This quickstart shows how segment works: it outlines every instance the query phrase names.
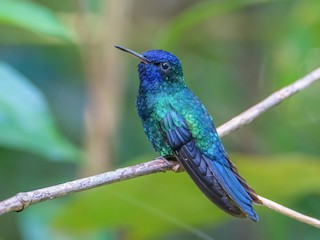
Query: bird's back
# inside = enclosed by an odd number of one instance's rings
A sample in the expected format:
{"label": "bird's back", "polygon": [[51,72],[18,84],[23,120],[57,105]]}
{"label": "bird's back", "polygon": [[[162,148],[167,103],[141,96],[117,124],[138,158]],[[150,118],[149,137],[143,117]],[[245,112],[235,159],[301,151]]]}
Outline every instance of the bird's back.
{"label": "bird's back", "polygon": [[207,110],[196,96],[186,87],[173,94],[166,94],[162,92],[160,96],[155,95],[149,96],[152,100],[148,99],[148,96],[143,96],[144,103],[138,104],[138,111],[147,113],[142,118],[146,134],[156,150],[160,152],[162,156],[169,155],[174,155],[206,196],[219,207],[233,216],[242,217],[248,216],[255,221],[259,219],[252,207],[252,201],[256,199],[256,194],[239,174],[235,166],[230,162],[216,131],[213,121]]}

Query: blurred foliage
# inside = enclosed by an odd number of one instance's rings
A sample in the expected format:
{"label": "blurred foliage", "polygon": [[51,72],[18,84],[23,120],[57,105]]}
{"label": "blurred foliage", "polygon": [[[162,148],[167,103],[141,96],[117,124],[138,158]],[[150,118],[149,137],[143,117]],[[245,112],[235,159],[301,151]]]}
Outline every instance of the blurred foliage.
{"label": "blurred foliage", "polygon": [[173,50],[175,46],[179,44],[179,42],[184,40],[184,33],[186,32],[198,24],[200,24],[207,20],[242,8],[251,6],[266,2],[271,2],[275,0],[237,0],[233,1],[204,1],[196,4],[188,9],[184,11],[168,23],[168,25],[161,30],[159,36],[156,40],[155,45],[162,49],[168,49]]}
{"label": "blurred foliage", "polygon": [[[151,48],[163,48],[173,52],[182,60],[187,83],[210,110],[218,126],[276,90],[301,77],[320,65],[320,0],[193,1],[147,1],[137,0],[129,13],[125,14],[128,26],[125,46],[141,52]],[[97,18],[103,17],[99,11],[102,1],[59,1],[37,0],[32,1],[0,0],[0,190],[0,200],[17,192],[30,190],[78,178],[79,161],[43,161],[39,160],[80,160],[82,156],[84,110],[87,99],[81,55],[83,46],[77,44],[74,24],[81,15],[79,5],[87,3],[91,24]],[[0,239],[170,239],[317,239],[320,233],[313,228],[261,207],[256,208],[261,219],[259,223],[234,219],[220,211],[205,198],[185,174],[166,173],[143,177],[77,194],[73,196],[38,204],[19,214],[11,213],[0,217]],[[320,84],[316,83],[310,88],[266,113],[249,126],[234,133],[224,139],[225,144],[241,173],[252,187],[260,194],[304,213],[319,218],[320,127],[320,110],[318,106]],[[140,121],[136,113],[134,100],[138,89],[137,60],[123,55],[123,61],[128,61],[127,78],[125,88],[126,96],[121,104],[122,118],[118,132],[116,161],[120,166],[146,161],[156,156],[144,135]],[[99,25],[102,31],[112,31]]]}
{"label": "blurred foliage", "polygon": [[[220,223],[233,218],[219,210],[203,196],[185,173],[177,174],[170,172],[165,174],[157,174],[143,177],[119,183],[77,195],[67,204],[65,209],[56,215],[55,227],[61,230],[75,232],[81,231],[86,232],[95,229],[103,229],[106,225],[115,229],[120,229],[124,226],[129,229],[128,236],[133,239],[152,239],[164,232],[186,231],[195,237],[200,238],[207,235],[205,231],[198,228],[207,224]],[[315,193],[320,194],[320,163],[317,159],[301,155],[287,155],[270,158],[254,156],[250,157],[245,155],[232,155],[231,159],[237,159],[236,164],[242,174],[260,194],[288,206],[294,206],[297,197]],[[308,207],[313,216],[319,218],[320,214],[316,202]],[[267,210],[256,207],[258,214]],[[248,220],[249,224],[255,227],[255,223]],[[147,161],[151,158],[145,158],[138,162]],[[258,239],[266,239],[262,236]],[[272,191],[269,190],[272,185]]]}
{"label": "blurred foliage", "polygon": [[0,137],[0,145],[6,147],[18,150],[22,150],[42,155],[48,159],[55,160],[70,160],[79,161],[81,157],[80,151],[67,140],[60,135],[56,127],[44,97],[40,91],[28,80],[19,73],[6,64],[0,62]]}
{"label": "blurred foliage", "polygon": [[38,4],[31,2],[33,1],[0,0],[0,23],[2,23],[22,28],[26,30],[31,31],[42,36],[56,37],[64,40],[73,41],[73,35],[69,29],[57,18],[55,13],[49,9]]}

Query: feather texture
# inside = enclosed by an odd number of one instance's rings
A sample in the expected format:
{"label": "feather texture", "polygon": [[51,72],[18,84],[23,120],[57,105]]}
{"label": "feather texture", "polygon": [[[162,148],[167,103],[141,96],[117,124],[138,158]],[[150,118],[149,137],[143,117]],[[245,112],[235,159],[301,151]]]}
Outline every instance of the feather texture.
{"label": "feather texture", "polygon": [[[161,130],[166,141],[173,150],[176,157],[198,186],[208,198],[223,210],[234,216],[241,217],[245,217],[247,214],[253,221],[258,221],[257,215],[251,206],[252,199],[248,192],[245,189],[246,185],[237,178],[238,172],[234,172],[235,168],[231,168],[230,163],[223,148],[217,147],[216,154],[217,155],[207,156],[199,150],[189,129],[187,122],[173,110],[166,114],[164,118],[160,122]],[[174,117],[177,121],[172,121]]]}
{"label": "feather texture", "polygon": [[118,48],[138,57],[141,61],[138,67],[140,82],[139,93],[137,97],[137,107],[139,115],[142,121],[145,133],[155,149],[163,156],[174,156],[186,170],[193,180],[206,196],[219,207],[231,215],[242,218],[247,216],[253,220],[258,222],[258,217],[253,208],[253,201],[259,201],[255,192],[238,173],[237,169],[229,159],[219,138],[215,128],[213,120],[204,106],[185,84],[181,63],[177,57],[170,53],[162,50],[150,50],[140,54],[123,47],[117,46]]}

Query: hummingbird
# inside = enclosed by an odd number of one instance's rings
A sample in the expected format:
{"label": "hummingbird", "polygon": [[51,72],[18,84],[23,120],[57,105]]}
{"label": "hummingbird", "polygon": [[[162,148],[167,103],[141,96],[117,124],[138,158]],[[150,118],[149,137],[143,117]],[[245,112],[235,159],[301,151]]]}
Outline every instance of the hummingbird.
{"label": "hummingbird", "polygon": [[230,160],[218,135],[212,118],[208,111],[198,98],[187,86],[184,77],[181,62],[176,56],[169,52],[162,50],[150,50],[146,51],[141,54],[121,46],[114,47],[131,54],[139,59],[138,70],[140,81],[139,89],[136,102],[138,113],[142,121],[144,132],[155,150],[162,156],[167,159],[174,159],[178,161],[202,192],[215,204],[221,209],[233,216],[241,218],[248,217],[256,222],[260,219],[253,208],[253,202],[258,203],[258,198],[255,192],[240,175],[236,167]]}

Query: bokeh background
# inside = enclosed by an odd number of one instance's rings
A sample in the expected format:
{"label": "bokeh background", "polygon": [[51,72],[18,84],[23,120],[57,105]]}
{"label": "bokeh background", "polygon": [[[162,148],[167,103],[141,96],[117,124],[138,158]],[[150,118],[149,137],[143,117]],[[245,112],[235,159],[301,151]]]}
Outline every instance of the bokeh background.
{"label": "bokeh background", "polygon": [[[320,0],[239,0],[211,1],[181,0],[146,1],[88,0],[61,1],[37,0],[32,1],[0,0],[0,200],[7,198],[18,192],[32,190],[121,167],[151,160],[157,157],[144,135],[135,107],[135,100],[139,84],[136,67],[139,61],[113,47],[116,43],[140,52],[157,48],[171,51],[181,59],[187,83],[208,108],[218,126],[240,113],[278,89],[305,75],[320,65]],[[255,207],[260,217],[260,223],[236,219],[223,213],[202,195],[185,173],[165,173],[143,177],[37,204],[20,213],[10,213],[0,217],[0,239],[40,240],[45,239],[213,239],[319,239],[320,231],[259,206]],[[261,116],[251,124],[224,138],[225,147],[242,175],[259,194],[309,215],[320,218],[320,106],[320,84],[317,83]]]}

